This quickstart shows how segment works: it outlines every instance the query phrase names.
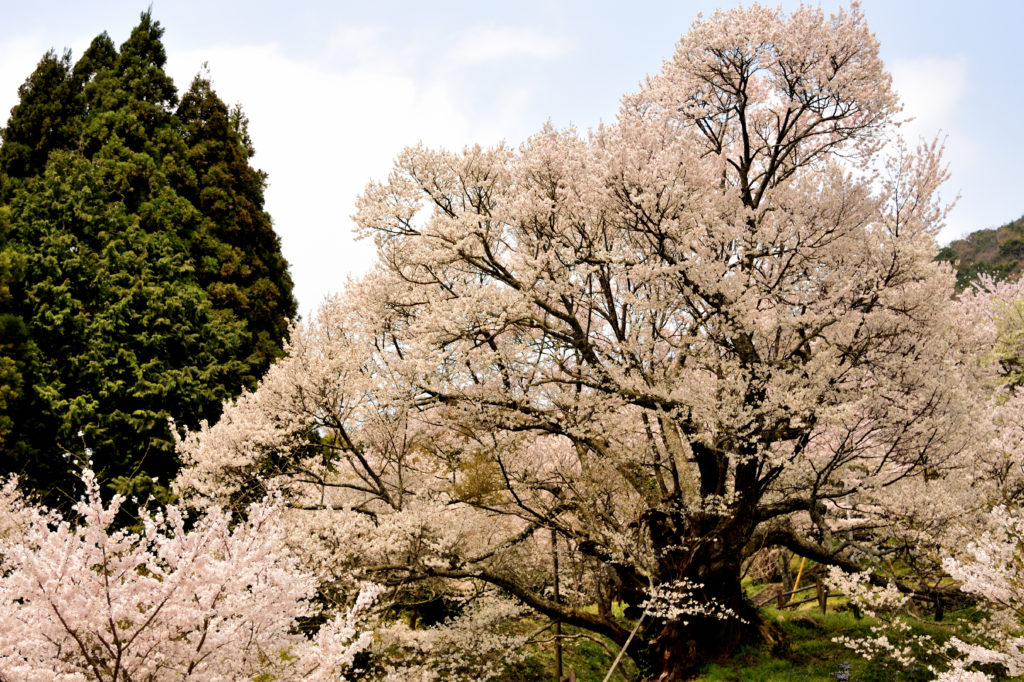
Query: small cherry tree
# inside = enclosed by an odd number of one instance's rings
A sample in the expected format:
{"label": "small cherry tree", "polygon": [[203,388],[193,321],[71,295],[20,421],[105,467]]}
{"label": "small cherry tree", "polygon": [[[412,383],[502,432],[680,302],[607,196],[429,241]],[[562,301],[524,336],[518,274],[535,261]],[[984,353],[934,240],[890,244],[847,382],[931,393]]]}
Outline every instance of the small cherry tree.
{"label": "small cherry tree", "polygon": [[[934,577],[957,581],[944,590],[960,589],[975,600],[988,617],[968,626],[944,644],[913,633],[905,616],[894,611],[865,638],[840,638],[842,642],[866,657],[887,659],[903,667],[928,666],[941,682],[972,682],[993,679],[984,670],[1001,669],[1013,677],[1024,673],[1024,581],[1020,570],[1024,563],[1024,517],[1021,513],[1024,494],[1024,393],[1021,383],[1024,281],[998,282],[983,276],[956,300],[959,324],[969,327],[988,351],[978,355],[978,362],[989,370],[979,392],[985,408],[977,413],[978,422],[973,432],[977,442],[969,465],[959,467],[957,476],[899,483],[892,492],[900,501],[903,521],[886,534],[886,547],[915,544],[912,551],[900,553],[911,569],[927,566]],[[876,602],[892,608],[907,600],[907,595],[869,583],[867,574],[845,574],[833,568],[831,584],[870,614]],[[920,580],[920,573],[902,576]]]}
{"label": "small cherry tree", "polygon": [[1021,568],[1024,563],[1024,514],[999,505],[987,516],[987,528],[977,539],[951,552],[944,562],[945,568],[965,592],[980,598],[989,611],[988,618],[972,630],[969,637],[953,638],[951,645],[958,655],[940,680],[975,679],[993,679],[977,672],[964,672],[971,666],[977,664],[997,664],[1013,677],[1024,674],[1024,581]]}
{"label": "small cherry tree", "polygon": [[[1024,585],[1020,569],[1024,561],[1024,518],[1019,511],[1000,505],[984,515],[971,519],[971,526],[945,535],[943,567],[964,592],[972,596],[987,615],[976,623],[962,624],[962,629],[947,641],[938,642],[930,636],[914,633],[908,617],[899,612],[910,598],[892,585],[884,588],[871,584],[869,573],[845,573],[834,567],[830,568],[829,585],[844,594],[868,616],[877,617],[885,613],[878,623],[870,627],[871,635],[858,637],[841,636],[834,639],[870,660],[886,660],[903,669],[927,669],[941,682],[981,682],[995,679],[982,669],[997,669],[1015,678],[1024,673]],[[971,540],[964,539],[968,532],[974,533]],[[958,545],[948,544],[955,537]]]}
{"label": "small cherry tree", "polygon": [[309,600],[316,590],[312,576],[299,571],[283,544],[279,497],[272,496],[249,507],[244,521],[233,523],[230,515],[217,508],[206,511],[189,530],[181,510],[172,506],[161,512],[139,511],[142,530],[137,533],[111,526],[124,501],[119,495],[104,505],[92,471],[84,471],[85,494],[75,508],[80,518],[74,523],[23,501],[9,480],[0,497],[0,679],[15,681],[94,680],[104,682],[247,679],[262,673],[304,680],[340,680],[356,654],[370,644],[370,634],[357,630],[357,621],[378,591],[367,586],[352,609],[329,621],[311,641],[295,632],[296,619],[313,614]]}

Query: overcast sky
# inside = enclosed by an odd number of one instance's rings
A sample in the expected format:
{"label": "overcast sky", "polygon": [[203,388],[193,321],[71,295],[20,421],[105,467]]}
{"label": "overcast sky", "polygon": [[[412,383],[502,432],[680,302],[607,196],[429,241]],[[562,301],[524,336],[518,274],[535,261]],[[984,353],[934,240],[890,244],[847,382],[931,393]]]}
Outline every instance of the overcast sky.
{"label": "overcast sky", "polygon": [[[371,244],[350,239],[354,199],[370,179],[386,175],[398,150],[417,142],[458,149],[469,143],[520,142],[550,119],[558,127],[573,125],[583,130],[614,118],[620,97],[657,69],[698,14],[725,5],[687,0],[669,2],[527,1],[503,2],[309,2],[154,0],[151,11],[164,28],[169,72],[181,90],[207,61],[216,91],[229,103],[241,103],[250,119],[256,166],[270,173],[266,201],[291,266],[301,313],[305,316],[327,295],[342,288],[347,276],[365,270],[373,259]],[[1024,215],[1021,169],[1024,92],[1019,43],[1024,20],[1024,3],[1013,0],[864,0],[863,8],[913,123],[907,128],[911,137],[944,135],[952,176],[944,195],[961,197],[941,238],[944,242],[977,229],[999,225]],[[52,0],[46,3],[6,2],[0,27],[0,118],[16,103],[17,88],[47,49],[70,47],[76,59],[94,35],[106,30],[118,45],[126,39],[148,1]],[[820,3],[828,11],[838,3]]]}

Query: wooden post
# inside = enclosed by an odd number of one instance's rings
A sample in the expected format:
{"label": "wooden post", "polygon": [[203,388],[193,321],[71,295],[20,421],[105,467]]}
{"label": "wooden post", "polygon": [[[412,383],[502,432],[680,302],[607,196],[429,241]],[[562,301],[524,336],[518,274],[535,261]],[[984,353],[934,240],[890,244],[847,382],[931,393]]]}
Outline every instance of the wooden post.
{"label": "wooden post", "polygon": [[821,612],[825,614],[827,610],[828,588],[824,586],[821,578],[819,577],[816,582],[816,587],[818,600]]}
{"label": "wooden post", "polygon": [[[556,673],[555,678],[556,682],[562,682],[563,673],[562,644],[561,635],[562,633],[560,620],[556,620],[554,625],[555,639],[555,655]],[[556,531],[553,527],[551,530],[551,537],[553,568],[553,572],[554,600],[556,604],[560,603],[559,586],[559,574]]]}
{"label": "wooden post", "polygon": [[782,591],[787,592],[793,589],[793,576],[791,568],[791,555],[788,550],[780,549],[778,559],[780,581],[784,587]]}

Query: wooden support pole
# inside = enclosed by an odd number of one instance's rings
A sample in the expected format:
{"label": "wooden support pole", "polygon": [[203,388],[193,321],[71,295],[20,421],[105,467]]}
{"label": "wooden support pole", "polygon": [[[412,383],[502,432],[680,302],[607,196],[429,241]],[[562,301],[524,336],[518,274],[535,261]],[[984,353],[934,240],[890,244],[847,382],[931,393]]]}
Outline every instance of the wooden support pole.
{"label": "wooden support pole", "polygon": [[793,588],[790,600],[792,600],[792,596],[799,590],[799,585],[802,574],[806,561],[806,557],[802,557],[801,563],[798,572]]}
{"label": "wooden support pole", "polygon": [[[555,682],[562,682],[563,676],[562,641],[561,637],[562,633],[560,620],[556,619],[554,624],[555,642],[555,663],[556,667],[555,676]],[[554,600],[556,604],[560,603],[558,554],[557,549],[557,535],[555,529],[551,528],[551,541],[553,568],[553,576]]]}
{"label": "wooden support pole", "polygon": [[603,682],[609,682],[614,672],[628,648],[635,635],[639,629],[646,615],[646,611],[640,614],[641,615],[633,629],[618,653],[611,666],[602,681]]}

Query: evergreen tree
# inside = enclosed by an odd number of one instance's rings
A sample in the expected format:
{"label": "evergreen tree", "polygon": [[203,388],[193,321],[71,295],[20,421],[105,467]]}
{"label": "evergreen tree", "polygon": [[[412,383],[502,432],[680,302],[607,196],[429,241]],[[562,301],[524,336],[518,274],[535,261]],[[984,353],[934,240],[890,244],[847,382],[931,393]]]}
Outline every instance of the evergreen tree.
{"label": "evergreen tree", "polygon": [[25,381],[24,373],[31,356],[32,347],[29,341],[27,328],[24,321],[14,310],[12,289],[17,290],[17,284],[24,276],[24,260],[13,250],[6,248],[9,227],[7,210],[0,206],[0,450],[4,449],[7,440],[14,428],[18,408],[24,405]]}
{"label": "evergreen tree", "polygon": [[177,91],[165,71],[161,28],[147,12],[119,51],[106,34],[97,37],[76,65],[49,52],[23,87],[0,146],[0,305],[0,467],[18,472],[55,503],[75,488],[66,453],[92,461],[92,468],[117,489],[138,494],[167,493],[152,480],[166,481],[177,469],[167,419],[190,425],[218,416],[221,402],[253,383],[279,351],[286,318],[294,312],[290,278],[262,204],[263,176],[249,166],[244,130],[234,123],[210,88],[192,88],[179,116]]}
{"label": "evergreen tree", "polygon": [[287,319],[295,316],[296,305],[291,293],[292,285],[269,214],[262,208],[266,176],[248,163],[254,151],[248,136],[247,120],[239,107],[230,110],[213,90],[207,77],[197,76],[182,99],[177,114],[188,149],[188,162],[195,175],[180,190],[204,215],[194,242],[198,280],[217,307],[228,309],[247,324],[248,344],[252,351],[247,360],[249,372],[244,384],[251,389],[281,351],[280,340],[287,332]]}
{"label": "evergreen tree", "polygon": [[75,133],[74,124],[82,112],[81,90],[72,78],[69,51],[59,57],[51,50],[45,54],[32,74],[19,89],[19,103],[13,108],[7,125],[3,132],[3,144],[0,148],[0,198],[8,197],[20,180],[41,173],[51,150],[69,148]]}
{"label": "evergreen tree", "polygon": [[26,290],[30,259],[23,248],[21,231],[13,232],[10,197],[25,194],[27,183],[44,171],[50,152],[72,146],[76,129],[81,123],[84,103],[71,71],[69,52],[58,58],[52,50],[47,52],[19,90],[20,101],[12,110],[6,127],[1,131],[3,143],[0,147],[0,235],[0,451],[3,470],[26,474],[32,482],[40,483],[61,476],[67,465],[52,458],[41,446],[54,435],[57,422],[42,392],[37,390],[41,359],[29,322],[31,311],[26,304]]}

